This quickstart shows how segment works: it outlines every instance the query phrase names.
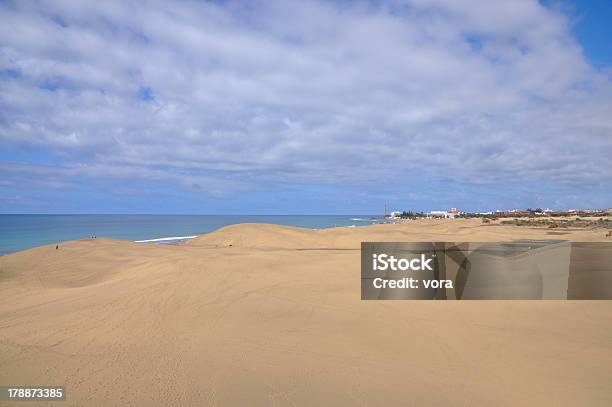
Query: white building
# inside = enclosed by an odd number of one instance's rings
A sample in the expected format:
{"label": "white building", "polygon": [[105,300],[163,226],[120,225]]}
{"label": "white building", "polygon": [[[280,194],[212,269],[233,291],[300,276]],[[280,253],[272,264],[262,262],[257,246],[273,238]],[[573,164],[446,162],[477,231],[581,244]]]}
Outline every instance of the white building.
{"label": "white building", "polygon": [[453,219],[459,216],[458,212],[454,211],[453,212],[447,211],[430,211],[427,215],[428,218],[438,218]]}

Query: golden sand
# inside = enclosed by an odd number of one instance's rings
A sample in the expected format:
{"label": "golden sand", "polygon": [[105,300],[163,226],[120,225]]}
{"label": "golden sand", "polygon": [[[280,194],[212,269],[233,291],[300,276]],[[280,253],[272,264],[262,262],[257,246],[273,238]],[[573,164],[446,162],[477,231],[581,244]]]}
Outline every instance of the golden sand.
{"label": "golden sand", "polygon": [[106,239],[65,242],[55,251],[55,244],[0,257],[0,385],[66,385],[68,400],[60,405],[225,406],[263,405],[316,406],[354,405],[363,406],[612,406],[612,301],[360,301],[360,241],[498,241],[520,239],[566,239],[576,241],[607,241],[603,231],[566,231],[482,224],[479,220],[421,221],[402,224],[315,230],[266,225],[233,225],[178,246],[165,246]]}

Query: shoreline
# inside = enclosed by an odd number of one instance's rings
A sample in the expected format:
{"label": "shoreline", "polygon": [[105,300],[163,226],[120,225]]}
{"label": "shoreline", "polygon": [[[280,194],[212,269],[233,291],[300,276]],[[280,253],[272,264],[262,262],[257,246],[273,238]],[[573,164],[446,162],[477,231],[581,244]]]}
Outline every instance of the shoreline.
{"label": "shoreline", "polygon": [[418,227],[424,225],[446,225],[469,224],[473,227],[492,228],[514,228],[518,231],[532,230],[537,231],[529,235],[534,235],[539,239],[545,240],[555,236],[562,240],[580,239],[579,241],[596,241],[607,242],[612,241],[612,237],[606,233],[610,230],[606,227],[597,228],[589,227],[560,227],[550,228],[547,224],[543,225],[535,223],[531,224],[529,220],[525,220],[519,225],[514,224],[516,218],[499,218],[486,223],[482,223],[482,218],[457,219],[419,219],[413,220],[399,219],[395,222],[382,222],[354,225],[348,225],[321,227],[303,227],[272,223],[253,223],[249,222],[232,224],[207,232],[195,235],[159,237],[137,240],[124,239],[108,237],[85,238],[54,242],[32,247],[17,251],[5,253],[0,253],[1,257],[47,246],[62,245],[71,242],[87,241],[101,239],[160,246],[175,246],[184,245],[228,228],[241,227],[276,227],[307,231],[318,231],[340,229],[349,229],[358,231],[365,228],[380,227],[397,227],[404,228],[414,226]]}
{"label": "shoreline", "polygon": [[[555,236],[562,240],[579,241],[608,242],[612,241],[612,236],[606,236],[607,228],[584,228],[579,227],[569,228],[551,228],[546,225],[529,224],[527,220],[521,225],[513,225],[514,218],[501,218],[489,223],[482,223],[482,218],[472,218],[470,219],[426,219],[408,220],[402,219],[395,222],[384,222],[356,225],[347,225],[310,228],[271,223],[239,223],[223,226],[215,230],[195,235],[159,237],[140,240],[132,240],[98,236],[94,239],[86,237],[86,238],[54,242],[32,247],[19,251],[0,254],[1,257],[43,247],[58,245],[74,242],[92,241],[102,239],[120,242],[144,244],[155,246],[181,246],[229,228],[247,228],[258,227],[265,228],[274,227],[314,232],[341,229],[355,230],[357,234],[365,228],[385,227],[390,228],[397,227],[402,228],[419,227],[424,225],[435,226],[443,225],[452,226],[460,226],[468,223],[471,227],[494,228],[499,228],[502,235],[511,228],[515,228],[520,233],[524,234],[527,229],[535,232],[526,234],[536,239],[545,240]],[[478,241],[470,239],[468,241]]]}
{"label": "shoreline", "polygon": [[352,218],[371,218],[371,215],[356,214],[348,215],[202,215],[80,215],[8,215],[0,216],[0,253],[4,254],[17,252],[35,247],[67,241],[85,239],[90,236],[107,237],[132,241],[150,240],[199,235],[210,232],[231,224],[250,223],[271,223],[318,228],[353,225],[360,226],[370,222],[355,222]]}

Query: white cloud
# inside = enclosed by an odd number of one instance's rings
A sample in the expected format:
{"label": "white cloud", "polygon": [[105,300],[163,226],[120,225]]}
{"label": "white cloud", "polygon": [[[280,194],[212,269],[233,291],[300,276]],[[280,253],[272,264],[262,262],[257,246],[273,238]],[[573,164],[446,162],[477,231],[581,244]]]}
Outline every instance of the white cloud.
{"label": "white cloud", "polygon": [[[541,180],[569,184],[577,182],[608,182],[612,173],[612,87],[609,78],[589,65],[572,35],[567,17],[534,1],[413,1],[389,1],[381,4],[265,1],[255,3],[157,2],[55,2],[2,4],[0,18],[0,146],[32,146],[54,152],[67,166],[84,165],[101,170],[86,176],[150,176],[178,185],[210,183],[217,189],[226,185],[283,179],[311,183],[368,183],[382,178],[409,174],[427,179],[455,179],[467,183]],[[187,172],[198,178],[197,182],[174,175]]]}

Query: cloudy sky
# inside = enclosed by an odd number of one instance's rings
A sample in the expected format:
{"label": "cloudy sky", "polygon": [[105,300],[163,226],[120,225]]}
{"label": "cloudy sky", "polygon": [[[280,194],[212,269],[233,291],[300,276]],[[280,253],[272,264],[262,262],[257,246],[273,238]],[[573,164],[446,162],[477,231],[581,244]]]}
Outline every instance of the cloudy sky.
{"label": "cloudy sky", "polygon": [[545,206],[553,208],[612,207],[612,99],[611,6],[604,2],[566,2],[451,0],[298,2],[274,1],[98,2],[77,1],[1,2],[0,10],[0,213],[202,213],[287,214],[380,213],[385,201],[397,209],[443,209],[452,206],[473,210]]}

